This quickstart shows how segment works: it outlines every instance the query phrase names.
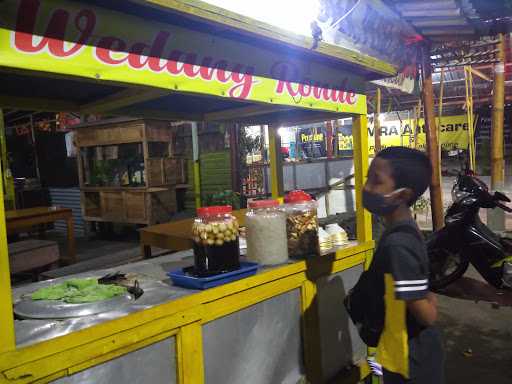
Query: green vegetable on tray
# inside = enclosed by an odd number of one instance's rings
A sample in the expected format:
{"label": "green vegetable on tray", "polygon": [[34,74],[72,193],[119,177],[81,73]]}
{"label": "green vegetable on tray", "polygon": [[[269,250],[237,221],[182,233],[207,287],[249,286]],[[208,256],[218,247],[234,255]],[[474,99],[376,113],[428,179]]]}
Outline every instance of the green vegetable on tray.
{"label": "green vegetable on tray", "polygon": [[125,287],[114,285],[107,285],[99,284],[97,279],[72,279],[68,280],[63,283],[54,285],[36,290],[31,296],[32,300],[62,300],[67,303],[90,303],[110,299],[116,296],[124,294],[127,290]]}

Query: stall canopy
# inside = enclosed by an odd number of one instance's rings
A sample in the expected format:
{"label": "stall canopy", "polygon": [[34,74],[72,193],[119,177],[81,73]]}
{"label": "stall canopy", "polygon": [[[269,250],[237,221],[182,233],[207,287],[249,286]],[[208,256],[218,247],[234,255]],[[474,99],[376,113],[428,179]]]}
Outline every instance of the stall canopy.
{"label": "stall canopy", "polygon": [[249,124],[319,120],[331,114],[366,114],[365,81],[393,75],[396,71],[391,65],[358,53],[321,43],[313,50],[313,39],[295,36],[200,2],[140,1],[94,1],[84,2],[60,0],[7,0],[0,3],[0,79],[2,86],[0,106],[7,108],[139,116],[183,120],[235,120]]}

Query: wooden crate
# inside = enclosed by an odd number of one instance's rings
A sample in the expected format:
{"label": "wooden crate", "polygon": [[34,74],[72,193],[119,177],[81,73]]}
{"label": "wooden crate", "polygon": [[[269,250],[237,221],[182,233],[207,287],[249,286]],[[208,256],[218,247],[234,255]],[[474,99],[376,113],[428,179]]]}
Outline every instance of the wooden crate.
{"label": "wooden crate", "polygon": [[164,223],[169,221],[176,210],[177,205],[176,198],[176,193],[175,189],[167,189],[169,190],[156,191],[149,194],[149,200],[151,207],[151,219],[150,217],[151,224],[155,224]]}
{"label": "wooden crate", "polygon": [[150,213],[147,207],[147,192],[138,192],[124,191],[123,195],[125,206],[125,218],[127,222],[149,222],[148,217]]}
{"label": "wooden crate", "polygon": [[91,188],[83,193],[83,212],[84,220],[89,221],[143,224],[149,225],[168,221],[176,211],[177,206],[176,197],[176,192],[174,187],[168,187],[166,188],[141,188],[130,190],[119,188],[110,188],[106,190],[99,188],[95,191]]}
{"label": "wooden crate", "polygon": [[116,122],[95,125],[89,124],[78,127],[75,131],[75,142],[78,147],[83,147],[109,145],[138,142],[143,141],[146,124],[143,120],[131,120],[133,121]]}
{"label": "wooden crate", "polygon": [[[185,184],[187,179],[185,170],[186,164],[184,159],[172,157],[174,142],[174,133],[168,121],[135,119],[111,119],[106,121],[84,124],[76,127],[75,141],[78,148],[78,160],[83,214],[85,221],[98,221],[143,224],[151,224],[168,221],[176,210],[176,184]],[[121,145],[140,142],[144,161],[145,186],[128,186],[124,187],[112,185],[107,186],[91,185],[89,164],[85,156],[95,156],[95,160],[109,160],[118,159]]]}
{"label": "wooden crate", "polygon": [[95,191],[81,193],[82,209],[82,216],[87,217],[101,217],[101,200],[100,193]]}
{"label": "wooden crate", "polygon": [[154,142],[171,142],[173,138],[173,134],[168,121],[137,119],[112,119],[101,122],[97,122],[78,125],[75,129],[75,142],[78,147],[83,147],[109,145],[127,143],[141,142],[145,141]]}
{"label": "wooden crate", "polygon": [[109,191],[100,191],[101,201],[101,214],[104,219],[108,221],[117,222],[124,221],[125,215],[125,208],[123,192]]}
{"label": "wooden crate", "polygon": [[186,164],[186,160],[182,158],[165,158],[153,159],[149,158],[145,160],[146,168],[146,176],[148,187],[156,187],[168,185],[186,184],[187,180]]}

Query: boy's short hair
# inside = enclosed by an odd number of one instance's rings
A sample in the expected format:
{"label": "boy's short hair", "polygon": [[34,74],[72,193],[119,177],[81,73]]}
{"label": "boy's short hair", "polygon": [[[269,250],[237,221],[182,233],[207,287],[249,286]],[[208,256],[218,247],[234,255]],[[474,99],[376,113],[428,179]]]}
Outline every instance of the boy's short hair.
{"label": "boy's short hair", "polygon": [[413,198],[408,202],[411,207],[426,190],[430,184],[432,173],[432,166],[429,158],[422,152],[418,150],[405,147],[387,147],[378,153],[377,157],[387,160],[391,164],[392,172],[392,176],[395,182],[395,188],[410,188],[414,194]]}

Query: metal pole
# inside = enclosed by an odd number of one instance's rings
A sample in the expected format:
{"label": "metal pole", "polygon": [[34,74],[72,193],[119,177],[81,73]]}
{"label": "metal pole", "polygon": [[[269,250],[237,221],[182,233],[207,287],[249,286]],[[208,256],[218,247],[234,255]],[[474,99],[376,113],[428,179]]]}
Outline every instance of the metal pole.
{"label": "metal pole", "polygon": [[[504,106],[505,98],[504,94],[505,76],[505,56],[504,37],[502,33],[498,35],[499,42],[497,45],[498,51],[497,58],[499,62],[495,64],[494,69],[493,98],[492,120],[491,139],[491,189],[496,190],[503,189],[505,177],[504,170]],[[505,226],[505,220],[504,213],[500,208],[488,213],[488,223],[491,228],[495,230],[503,230]]]}
{"label": "metal pole", "polygon": [[33,114],[31,114],[30,117],[31,136],[32,140],[32,147],[34,155],[35,164],[36,176],[39,181],[41,180],[40,175],[39,162],[37,148],[36,138],[34,124]]}
{"label": "metal pole", "polygon": [[201,186],[200,173],[199,152],[198,131],[197,122],[191,122],[192,134],[192,140],[193,162],[194,189],[195,193],[195,204],[196,208],[201,207]]}
{"label": "metal pole", "polygon": [[431,161],[433,170],[430,186],[430,192],[432,212],[432,220],[434,230],[438,230],[444,225],[443,214],[443,208],[441,184],[441,174],[439,156],[439,144],[436,126],[434,110],[434,97],[432,81],[432,69],[430,59],[430,47],[425,46],[422,51],[422,81],[423,85],[422,94],[424,111],[427,153]]}
{"label": "metal pole", "polygon": [[376,99],[375,106],[376,108],[374,116],[374,153],[377,154],[381,149],[381,128],[380,124],[381,102],[381,89],[378,87],[376,91]]}

